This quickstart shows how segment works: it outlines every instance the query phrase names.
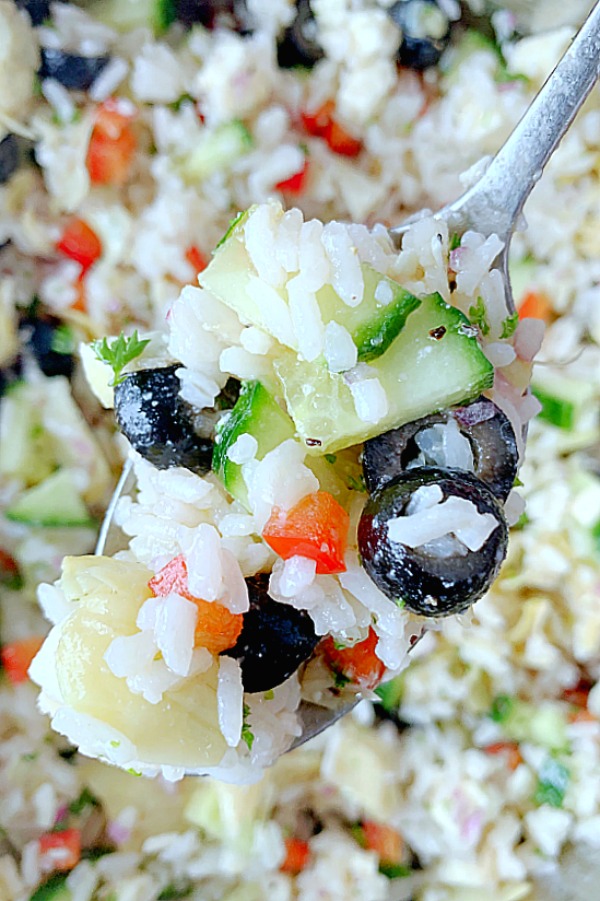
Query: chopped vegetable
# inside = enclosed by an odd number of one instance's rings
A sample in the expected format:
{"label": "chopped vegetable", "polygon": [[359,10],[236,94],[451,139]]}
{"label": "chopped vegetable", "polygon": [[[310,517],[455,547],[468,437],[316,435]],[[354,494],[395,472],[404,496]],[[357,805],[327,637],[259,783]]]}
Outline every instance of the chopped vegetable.
{"label": "chopped vegetable", "polygon": [[550,302],[546,295],[541,292],[535,291],[528,291],[524,296],[518,308],[518,316],[520,320],[527,318],[538,318],[546,322],[550,321],[552,310]]}
{"label": "chopped vegetable", "polygon": [[113,388],[124,381],[125,377],[122,373],[125,366],[141,355],[144,349],[149,343],[149,339],[139,340],[137,328],[131,336],[127,337],[122,333],[109,344],[107,337],[93,342],[92,347],[98,359],[108,364],[113,369],[114,377],[110,383]]}
{"label": "chopped vegetable", "polygon": [[12,555],[0,548],[0,584],[6,588],[16,590],[22,587],[22,579],[18,564]]}
{"label": "chopped vegetable", "polygon": [[519,313],[515,312],[504,319],[502,327],[502,331],[500,337],[502,339],[510,338],[514,333],[519,321]]}
{"label": "chopped vegetable", "polygon": [[468,314],[472,324],[478,327],[482,335],[488,335],[490,328],[487,318],[485,303],[482,297],[477,297],[477,304],[470,306]]}
{"label": "chopped vegetable", "polygon": [[550,394],[544,390],[537,386],[532,386],[532,392],[542,405],[539,414],[540,418],[561,429],[567,431],[572,431],[574,427],[576,412],[576,406],[574,402],[565,398],[560,398]]}
{"label": "chopped vegetable", "polygon": [[289,177],[275,184],[275,189],[284,193],[292,195],[300,195],[304,191],[309,172],[309,161],[307,157],[301,170]]}
{"label": "chopped vegetable", "polygon": [[404,686],[404,675],[400,675],[378,686],[375,690],[380,699],[382,707],[389,713],[396,713],[401,702]]}
{"label": "chopped vegetable", "polygon": [[349,524],[349,516],[332,495],[324,491],[317,491],[306,496],[290,510],[285,511],[275,508],[263,532],[263,537],[267,544],[284,560],[294,556],[302,556],[316,561],[316,573],[321,574],[331,574],[345,571],[344,555],[347,543]]}
{"label": "chopped vegetable", "polygon": [[545,804],[557,808],[562,807],[565,795],[570,779],[570,772],[561,762],[552,757],[547,757],[540,770],[537,784],[532,801],[539,805]]}
{"label": "chopped vegetable", "polygon": [[102,243],[91,227],[83,220],[77,217],[71,217],[66,224],[61,237],[55,247],[61,254],[81,264],[83,274],[102,256]]}
{"label": "chopped vegetable", "polygon": [[52,832],[42,835],[39,840],[40,864],[42,870],[46,872],[53,870],[62,871],[73,869],[78,863],[81,857],[81,837],[79,829],[71,828],[56,832]]}
{"label": "chopped vegetable", "polygon": [[352,136],[334,119],[335,105],[334,100],[328,100],[313,113],[302,112],[302,122],[307,132],[312,135],[323,138],[333,152],[343,156],[354,157],[359,155],[363,146],[362,142]]}
{"label": "chopped vegetable", "polygon": [[185,252],[185,258],[193,268],[196,276],[205,269],[208,264],[207,259],[195,245],[190,245]]}
{"label": "chopped vegetable", "polygon": [[483,750],[488,754],[493,755],[501,755],[505,758],[508,768],[513,772],[523,761],[517,742],[501,741],[485,746]]}
{"label": "chopped vegetable", "polygon": [[148,585],[154,596],[163,597],[170,593],[175,592],[195,604],[198,610],[198,615],[195,633],[195,643],[197,647],[205,647],[215,655],[232,647],[236,642],[242,630],[243,622],[243,614],[234,614],[221,604],[200,599],[190,593],[188,585],[187,566],[181,554],[169,562],[149,581]]}
{"label": "chopped vegetable", "polygon": [[26,681],[28,677],[28,671],[33,659],[38,652],[44,640],[42,637],[33,637],[25,639],[19,640],[3,646],[0,651],[0,658],[2,666],[12,684],[18,684]]}
{"label": "chopped vegetable", "polygon": [[497,696],[493,703],[489,715],[493,720],[501,725],[504,732],[509,739],[518,742],[529,741],[555,751],[567,751],[569,747],[566,730],[566,719],[564,708],[558,703],[547,702],[538,706],[511,696]]}
{"label": "chopped vegetable", "polygon": [[397,864],[401,862],[404,852],[404,842],[399,832],[390,826],[370,820],[362,820],[361,829],[364,839],[365,847],[376,852],[382,863]]}
{"label": "chopped vegetable", "polygon": [[247,719],[250,713],[250,709],[248,705],[244,704],[243,707],[243,721],[241,733],[241,740],[244,741],[251,752],[254,741],[254,733],[252,732]]}
{"label": "chopped vegetable", "polygon": [[109,99],[99,106],[96,112],[96,118],[89,144],[86,163],[92,184],[121,186],[126,182],[130,172],[138,141],[130,125],[134,116],[123,103],[113,99]]}
{"label": "chopped vegetable", "polygon": [[329,666],[334,673],[339,674],[346,680],[363,688],[372,689],[380,682],[385,670],[384,664],[376,655],[375,650],[378,640],[376,633],[370,627],[368,637],[355,645],[343,648],[336,648],[333,638],[329,637],[322,644],[323,653]]}
{"label": "chopped vegetable", "polygon": [[310,860],[310,846],[306,841],[293,837],[288,837],[284,839],[285,844],[286,856],[280,867],[280,871],[289,874],[296,875],[306,868]]}

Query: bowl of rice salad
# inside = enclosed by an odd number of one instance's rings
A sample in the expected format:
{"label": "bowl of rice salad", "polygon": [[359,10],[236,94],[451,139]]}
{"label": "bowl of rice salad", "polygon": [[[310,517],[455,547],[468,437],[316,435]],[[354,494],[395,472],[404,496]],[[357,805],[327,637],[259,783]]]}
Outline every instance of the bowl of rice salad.
{"label": "bowl of rice salad", "polygon": [[[599,91],[592,94],[526,205],[527,227],[513,240],[511,276],[519,317],[492,303],[494,246],[475,236],[459,244],[425,217],[397,255],[384,232],[418,208],[436,209],[459,194],[510,132],[592,4],[415,2],[305,3],[18,3],[0,0],[0,363],[1,622],[0,899],[176,898],[493,899],[592,897],[600,840],[598,719],[600,482],[599,469],[600,322],[598,252]],[[410,638],[421,632],[424,610],[394,607],[380,584],[368,599],[359,591],[358,524],[374,497],[389,500],[391,451],[368,416],[385,420],[385,353],[375,353],[358,306],[335,307],[358,292],[390,312],[395,344],[430,304],[450,302],[477,347],[477,377],[424,408],[417,404],[397,428],[417,462],[457,435],[494,377],[493,402],[515,434],[536,409],[516,487],[505,474],[502,503],[510,534],[501,574],[466,615],[434,618],[405,666]],[[223,735],[214,758],[195,762],[200,771],[220,764],[248,784],[247,759],[261,770],[294,739],[298,659],[280,647],[283,682],[264,686],[253,648],[233,633],[262,580],[244,594],[238,572],[249,579],[266,572],[278,583],[275,602],[304,625],[303,695],[319,702],[355,690],[343,656],[372,628],[376,665],[387,679],[345,719],[307,745],[283,755],[248,785],[178,776],[195,764],[172,756],[178,738],[206,736],[203,708]],[[199,649],[170,642],[150,604],[181,594],[182,560],[195,582],[211,550],[227,583],[231,645],[215,651],[239,701],[239,673],[250,682],[235,723],[218,717],[218,675]],[[216,412],[192,438],[222,450],[214,477],[148,459],[139,415],[150,377],[175,404]],[[92,646],[73,629],[63,655],[74,695],[64,703],[64,681],[43,679],[47,713],[72,721],[61,736],[37,707],[39,689],[27,673],[49,629],[36,596],[59,632],[79,609],[114,680],[139,706],[118,702],[96,670],[78,666]],[[279,514],[312,497],[349,517],[343,572],[298,552]],[[300,267],[287,263],[317,221],[321,248],[302,248],[320,316],[288,323],[274,299],[265,322],[252,319],[248,272],[276,293]],[[116,558],[91,558],[100,521],[125,457],[132,455],[139,488],[120,504],[119,523],[126,536]],[[205,706],[182,703],[178,717],[139,719],[140,700],[155,713],[173,688],[164,675],[196,684]],[[308,404],[302,386],[319,385],[314,362],[322,359],[347,400],[334,410]],[[271,412],[275,344],[286,387],[286,420],[253,431],[245,426]],[[175,665],[152,681],[131,668],[130,638]],[[516,420],[508,386],[530,379],[530,358],[542,322],[547,330],[531,379],[534,397]],[[359,263],[359,286],[333,282],[332,259],[344,244]],[[135,744],[170,756],[133,755],[122,736],[136,725]],[[322,454],[298,450],[298,438],[331,442]],[[275,548],[248,531],[251,518],[267,531]],[[98,736],[97,721],[104,718],[120,735]],[[374,449],[363,473],[354,448]],[[219,259],[236,282],[219,287]],[[134,610],[108,603],[137,593]],[[161,452],[172,453],[171,411]],[[166,763],[169,768],[152,781],[139,775]],[[192,434],[179,420],[178,451]],[[238,211],[247,211],[212,255]],[[194,599],[208,594],[198,583],[186,586]],[[104,756],[131,772],[97,761],[99,741]],[[396,529],[407,520],[390,501]],[[310,370],[294,382],[299,356]],[[331,603],[332,585],[350,610]],[[277,252],[265,256],[261,229]],[[420,303],[398,324],[411,297]],[[207,290],[222,306],[202,305]]]}

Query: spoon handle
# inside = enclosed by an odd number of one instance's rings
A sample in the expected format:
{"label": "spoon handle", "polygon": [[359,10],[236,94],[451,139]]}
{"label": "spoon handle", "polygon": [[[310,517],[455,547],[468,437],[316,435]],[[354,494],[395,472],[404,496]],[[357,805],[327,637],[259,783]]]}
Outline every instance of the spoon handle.
{"label": "spoon handle", "polygon": [[600,2],[597,2],[577,35],[506,142],[494,158],[482,178],[457,201],[451,207],[459,220],[485,234],[495,233],[504,239],[509,239],[516,220],[532,188],[539,179],[546,164],[600,75]]}

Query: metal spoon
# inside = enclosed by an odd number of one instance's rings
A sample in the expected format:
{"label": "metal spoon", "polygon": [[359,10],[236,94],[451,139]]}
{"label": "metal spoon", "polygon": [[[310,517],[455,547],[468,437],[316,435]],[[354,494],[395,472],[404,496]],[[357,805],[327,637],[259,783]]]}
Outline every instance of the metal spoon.
{"label": "metal spoon", "polygon": [[[438,212],[436,216],[447,221],[452,232],[462,236],[469,229],[486,235],[497,234],[505,244],[495,264],[504,277],[508,308],[515,311],[508,273],[508,251],[511,238],[526,200],[542,173],[544,167],[594,85],[600,73],[600,2],[598,2],[568,49],[506,142],[493,159],[481,179],[458,199]],[[111,554],[123,548],[127,541],[113,521],[116,506],[121,495],[130,491],[134,482],[131,463],[127,463],[112,498],[100,531],[96,549],[96,554]],[[354,698],[333,710],[304,702],[300,705],[299,712],[303,732],[291,747],[297,747],[316,735],[350,711],[359,701]],[[403,236],[414,216],[403,225],[389,231],[394,241],[400,248]]]}

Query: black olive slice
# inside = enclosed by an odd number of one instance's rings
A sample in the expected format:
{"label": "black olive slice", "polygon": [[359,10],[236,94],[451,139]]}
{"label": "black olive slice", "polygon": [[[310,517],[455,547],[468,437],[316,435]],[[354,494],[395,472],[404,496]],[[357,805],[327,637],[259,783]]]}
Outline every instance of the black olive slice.
{"label": "black olive slice", "polygon": [[[366,485],[370,492],[377,490],[408,468],[421,452],[415,440],[418,434],[437,424],[446,424],[452,420],[456,422],[459,430],[469,441],[473,458],[473,470],[475,475],[484,482],[498,499],[505,501],[514,483],[518,465],[518,448],[513,428],[507,416],[491,401],[482,396],[467,406],[453,407],[404,425],[368,441],[364,444],[363,465]],[[424,465],[447,466],[444,460],[426,460]]]}
{"label": "black olive slice", "polygon": [[28,349],[35,358],[42,372],[48,377],[59,376],[72,377],[75,366],[74,358],[68,345],[69,341],[62,340],[61,329],[65,329],[58,318],[52,316],[28,315],[22,318],[19,327],[19,333],[24,347]]}
{"label": "black olive slice", "polygon": [[235,645],[223,653],[240,661],[244,690],[248,692],[268,691],[284,682],[310,657],[319,640],[315,633],[312,619],[306,612],[274,600],[268,595],[269,574],[260,574],[246,580],[249,589],[250,609],[244,615],[243,628]]}
{"label": "black olive slice", "polygon": [[72,90],[88,90],[98,76],[108,64],[110,57],[106,55],[95,57],[82,56],[70,53],[60,49],[50,48],[41,48],[41,64],[39,75],[41,79],[53,78],[66,88]]}
{"label": "black olive slice", "polygon": [[318,44],[316,36],[317,32],[317,25],[311,9],[309,0],[298,0],[297,4],[296,17],[292,23],[284,32],[278,44],[277,53],[278,63],[281,68],[292,68],[297,66],[312,68],[317,61],[324,57],[323,48]]}
{"label": "black olive slice", "polygon": [[212,457],[212,441],[208,438],[202,438],[195,431],[193,410],[179,395],[181,384],[176,372],[180,365],[176,364],[162,368],[140,370],[127,374],[115,390],[115,415],[120,429],[136,451],[160,469],[181,466],[203,475],[210,470]]}
{"label": "black olive slice", "polygon": [[398,61],[403,66],[417,70],[423,70],[437,64],[450,39],[450,20],[438,0],[399,0],[388,9],[389,15],[402,32],[402,38],[398,53]]}
{"label": "black olive slice", "polygon": [[[358,545],[364,569],[382,592],[392,600],[403,603],[412,612],[426,616],[438,617],[464,611],[485,593],[492,583],[506,554],[508,537],[508,530],[502,507],[487,486],[474,476],[461,470],[446,470],[424,467],[405,472],[375,491],[365,507],[358,526]],[[479,550],[472,551],[456,538],[446,536],[442,547],[439,542],[429,542],[413,548],[389,538],[389,522],[399,517],[407,516],[407,506],[417,490],[425,486],[440,486],[443,501],[451,497],[463,498],[471,502],[479,514],[491,513],[498,523]]]}
{"label": "black olive slice", "polygon": [[19,166],[19,147],[17,139],[14,134],[7,134],[0,142],[0,184],[5,184]]}
{"label": "black olive slice", "polygon": [[30,17],[32,25],[37,26],[50,18],[50,0],[15,0],[17,7],[26,11]]}

